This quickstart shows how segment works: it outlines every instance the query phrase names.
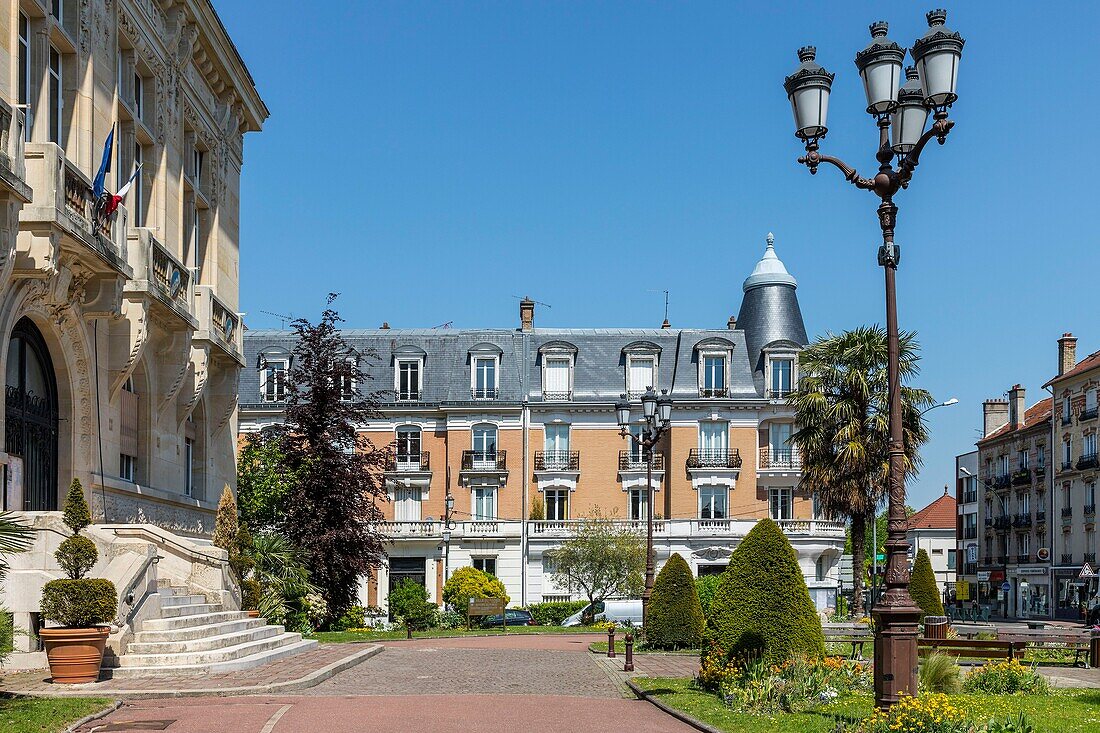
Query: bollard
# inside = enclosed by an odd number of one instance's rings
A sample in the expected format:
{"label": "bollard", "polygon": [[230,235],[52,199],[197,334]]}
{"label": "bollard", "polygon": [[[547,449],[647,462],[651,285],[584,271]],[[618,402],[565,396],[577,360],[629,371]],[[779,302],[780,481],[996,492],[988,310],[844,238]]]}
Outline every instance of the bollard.
{"label": "bollard", "polygon": [[1093,669],[1100,667],[1100,631],[1092,630],[1090,641],[1089,664]]}
{"label": "bollard", "polygon": [[616,658],[615,641],[615,627],[608,627],[608,647],[609,645],[607,656],[609,658]]}
{"label": "bollard", "polygon": [[633,656],[633,647],[634,639],[632,633],[628,632],[625,636],[624,640],[625,646],[625,655],[624,672],[630,672],[634,671]]}
{"label": "bollard", "polygon": [[413,639],[413,635],[412,628],[410,624],[406,623],[407,639]]}

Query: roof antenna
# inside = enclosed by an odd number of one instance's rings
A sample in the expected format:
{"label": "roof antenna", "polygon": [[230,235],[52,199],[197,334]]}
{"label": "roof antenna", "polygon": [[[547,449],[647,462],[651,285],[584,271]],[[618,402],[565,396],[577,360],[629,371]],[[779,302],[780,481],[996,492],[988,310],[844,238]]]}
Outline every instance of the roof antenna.
{"label": "roof antenna", "polygon": [[431,327],[434,329],[448,329],[452,328],[453,320]]}
{"label": "roof antenna", "polygon": [[260,310],[260,312],[274,317],[280,320],[281,323],[280,328],[285,330],[287,322],[295,320],[293,315],[285,315],[265,310]]}
{"label": "roof antenna", "polygon": [[530,300],[536,304],[544,306],[548,308],[553,308],[550,304],[535,300],[529,298],[529,296],[525,298],[516,295],[512,295],[512,297],[518,300],[523,300],[525,299]]}
{"label": "roof antenna", "polygon": [[664,292],[664,319],[661,328],[664,329],[668,329],[672,327],[668,318],[669,310],[669,289],[659,290],[654,290],[652,289],[647,292]]}

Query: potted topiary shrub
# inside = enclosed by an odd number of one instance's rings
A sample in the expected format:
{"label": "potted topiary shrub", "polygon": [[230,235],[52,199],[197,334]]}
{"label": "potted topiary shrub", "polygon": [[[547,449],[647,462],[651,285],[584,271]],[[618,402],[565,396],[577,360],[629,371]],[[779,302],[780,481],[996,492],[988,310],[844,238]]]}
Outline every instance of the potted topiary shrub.
{"label": "potted topiary shrub", "polygon": [[260,614],[259,607],[262,595],[262,589],[260,583],[254,579],[245,579],[240,582],[242,594],[242,610],[246,611],[250,618],[258,618]]}
{"label": "potted topiary shrub", "polygon": [[117,595],[113,583],[105,579],[90,579],[82,577],[97,563],[98,551],[91,539],[78,534],[92,522],[80,481],[74,479],[69,489],[64,506],[64,521],[73,534],[61,543],[54,556],[69,578],[50,581],[43,588],[40,610],[44,618],[60,626],[41,628],[39,635],[45,646],[53,682],[67,684],[95,682],[98,678],[108,634],[117,610]]}

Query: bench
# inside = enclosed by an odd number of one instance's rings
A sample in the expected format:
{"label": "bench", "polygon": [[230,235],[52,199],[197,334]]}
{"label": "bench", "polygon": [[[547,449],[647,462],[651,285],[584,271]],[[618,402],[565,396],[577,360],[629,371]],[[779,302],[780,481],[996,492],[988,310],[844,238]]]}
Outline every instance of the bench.
{"label": "bench", "polygon": [[1078,634],[1060,634],[1047,632],[1042,634],[1030,633],[1000,633],[997,639],[1025,644],[1026,648],[1038,650],[1057,650],[1072,651],[1074,655],[1073,666],[1089,669],[1090,643],[1089,637]]}
{"label": "bench", "polygon": [[826,643],[851,644],[851,652],[848,658],[863,660],[863,648],[866,643],[873,643],[874,638],[869,628],[865,627],[827,627],[823,628]]}
{"label": "bench", "polygon": [[948,639],[935,639],[919,638],[918,643],[918,654],[922,655],[935,651],[956,657],[972,659],[1018,659],[1022,657],[1026,645],[1025,641],[1012,641],[1000,639],[994,640]]}

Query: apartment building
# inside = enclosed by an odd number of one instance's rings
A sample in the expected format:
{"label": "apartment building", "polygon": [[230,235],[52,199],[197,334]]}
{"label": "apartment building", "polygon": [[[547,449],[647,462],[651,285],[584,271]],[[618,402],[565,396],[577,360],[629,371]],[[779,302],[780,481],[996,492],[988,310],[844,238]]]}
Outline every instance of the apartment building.
{"label": "apartment building", "polygon": [[[343,335],[360,358],[376,389],[385,389],[381,418],[361,427],[375,445],[391,447],[392,455],[386,472],[388,561],[362,593],[365,602],[385,606],[389,588],[404,577],[417,579],[437,601],[446,575],[467,564],[496,574],[505,584],[514,603],[567,599],[569,592],[556,583],[548,552],[574,533],[580,520],[594,508],[643,533],[648,512],[653,512],[658,563],[678,551],[698,574],[720,572],[743,535],[762,517],[774,517],[792,541],[815,602],[822,608],[835,605],[839,559],[844,545],[844,525],[819,517],[812,497],[799,490],[799,456],[788,442],[794,425],[787,397],[798,382],[798,353],[808,340],[796,296],[797,282],[776,255],[771,234],[764,254],[744,283],[740,313],[720,329],[640,328],[535,328],[535,302],[521,300],[519,329],[346,330]],[[240,430],[243,435],[281,421],[294,342],[289,332],[254,330],[244,336],[246,367],[241,378]],[[671,428],[654,456],[654,507],[647,506],[647,473],[642,454],[620,436],[614,405],[625,392],[634,404],[633,417],[641,419],[640,397],[650,386],[675,400]],[[453,527],[443,524],[447,496],[454,498]]]}
{"label": "apartment building", "polygon": [[[994,614],[1012,617],[1049,617],[1054,607],[1050,582],[1050,560],[1052,536],[1058,526],[1054,517],[1049,515],[1051,423],[1051,398],[1045,398],[1027,408],[1025,388],[1017,383],[1008,392],[1008,399],[990,399],[983,404],[984,437],[977,442],[979,499],[977,523],[981,551],[977,577],[976,601],[991,608]],[[960,474],[967,479],[970,469],[960,464]]]}
{"label": "apartment building", "polygon": [[957,591],[965,583],[966,587],[959,596],[961,600],[970,600],[970,589],[976,589],[978,580],[977,574],[980,554],[979,540],[979,498],[983,492],[979,492],[978,450],[956,456],[955,462],[957,521],[955,534],[956,540],[956,570],[954,579]]}
{"label": "apartment building", "polygon": [[1096,491],[1098,472],[1097,447],[1098,412],[1097,407],[1097,390],[1100,385],[1100,352],[1094,352],[1080,361],[1076,360],[1076,338],[1066,332],[1058,341],[1058,373],[1046,386],[1052,391],[1056,416],[1053,431],[1059,453],[1053,479],[1052,510],[1059,519],[1054,535],[1052,583],[1056,594],[1056,614],[1058,618],[1081,619],[1080,607],[1098,593],[1096,520]]}

